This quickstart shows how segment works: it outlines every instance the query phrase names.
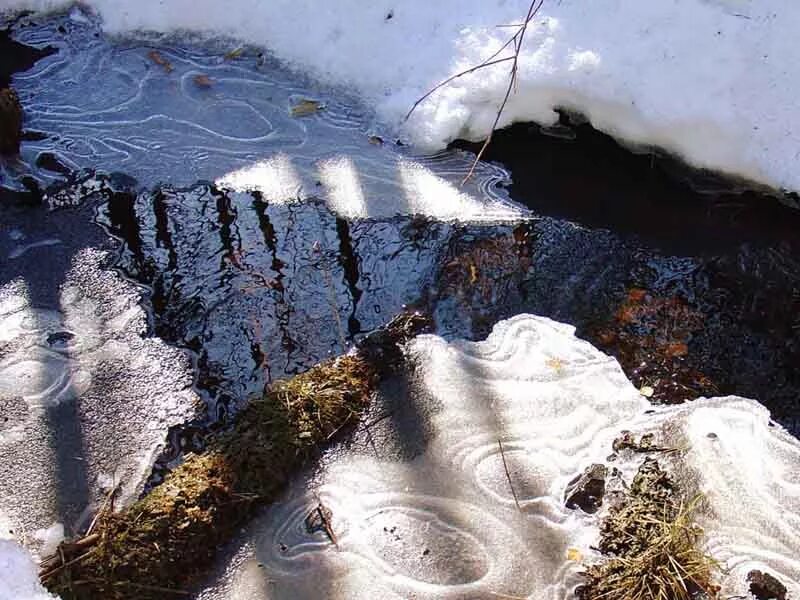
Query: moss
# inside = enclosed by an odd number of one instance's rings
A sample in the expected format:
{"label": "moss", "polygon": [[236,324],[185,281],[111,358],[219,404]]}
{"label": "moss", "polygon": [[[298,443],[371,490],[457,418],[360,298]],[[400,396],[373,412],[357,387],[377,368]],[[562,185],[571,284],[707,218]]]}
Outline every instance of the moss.
{"label": "moss", "polygon": [[[349,424],[354,424],[369,403],[369,398],[383,372],[400,357],[396,347],[428,323],[418,315],[393,321],[377,338],[370,338],[357,353],[324,362],[305,373],[276,384],[239,414],[232,428],[214,440],[203,455],[191,455],[146,496],[122,512],[101,515],[94,529],[82,539],[62,544],[57,555],[43,564],[42,583],[66,600],[110,599],[117,600],[132,598],[144,600],[184,595],[212,564],[218,547],[230,539],[257,507],[275,498],[295,471]],[[384,359],[379,364],[373,360],[376,355]]]}
{"label": "moss", "polygon": [[698,501],[684,502],[674,482],[655,460],[648,458],[641,466],[624,499],[611,509],[602,524],[599,548],[608,558],[603,562],[590,566],[585,574],[588,582],[578,590],[580,600],[689,600],[704,594],[706,598],[716,598],[717,589],[713,583],[713,574],[717,567],[715,562],[703,552],[700,546],[702,531],[693,521],[693,513]]}

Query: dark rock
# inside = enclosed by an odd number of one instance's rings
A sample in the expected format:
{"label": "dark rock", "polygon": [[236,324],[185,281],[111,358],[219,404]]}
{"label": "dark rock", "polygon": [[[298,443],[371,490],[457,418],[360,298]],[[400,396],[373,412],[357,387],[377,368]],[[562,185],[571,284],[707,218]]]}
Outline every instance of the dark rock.
{"label": "dark rock", "polygon": [[579,508],[589,514],[595,514],[602,504],[605,493],[607,470],[606,466],[602,464],[593,464],[568,484],[565,494],[566,507],[572,509]]}
{"label": "dark rock", "polygon": [[0,89],[0,154],[6,154],[10,155],[17,154],[19,150],[19,146],[22,133],[22,108],[16,93],[13,89],[10,88]]}
{"label": "dark rock", "polygon": [[41,152],[36,159],[36,165],[41,168],[51,172],[67,176],[71,173],[71,169],[62,163],[56,155],[50,152]]}
{"label": "dark rock", "polygon": [[750,583],[750,592],[759,600],[787,600],[787,588],[777,579],[768,573],[762,572],[757,570],[753,570],[748,573],[747,579]]}

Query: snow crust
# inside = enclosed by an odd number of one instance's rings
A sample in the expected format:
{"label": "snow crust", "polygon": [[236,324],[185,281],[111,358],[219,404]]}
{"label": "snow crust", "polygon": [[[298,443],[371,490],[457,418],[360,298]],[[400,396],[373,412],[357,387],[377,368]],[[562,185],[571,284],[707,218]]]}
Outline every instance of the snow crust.
{"label": "snow crust", "polygon": [[[694,165],[730,172],[774,187],[800,190],[800,83],[800,46],[794,40],[800,21],[800,4],[787,0],[598,0],[589,4],[580,0],[547,1],[527,33],[521,58],[518,91],[512,96],[500,125],[525,119],[551,125],[556,118],[553,108],[559,106],[583,112],[595,126],[629,142],[657,145],[678,154]],[[487,58],[507,40],[512,30],[502,26],[519,22],[527,11],[528,0],[442,1],[410,0],[406,2],[347,0],[321,4],[312,0],[238,0],[223,3],[210,0],[143,0],[134,4],[124,0],[92,0],[89,4],[101,14],[107,32],[194,30],[227,35],[269,48],[279,59],[324,81],[352,89],[374,104],[382,121],[399,126],[413,102],[436,83]],[[439,148],[456,137],[481,138],[487,134],[506,88],[508,62],[459,79],[422,104],[406,126],[412,140],[426,148]],[[65,4],[55,0],[5,0],[4,7],[51,9]]]}

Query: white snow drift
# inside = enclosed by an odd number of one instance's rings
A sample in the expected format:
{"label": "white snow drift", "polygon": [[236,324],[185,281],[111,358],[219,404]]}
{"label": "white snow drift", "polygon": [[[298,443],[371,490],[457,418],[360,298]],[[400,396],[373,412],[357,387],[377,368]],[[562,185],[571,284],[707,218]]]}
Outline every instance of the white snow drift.
{"label": "white snow drift", "polygon": [[[601,0],[546,0],[527,34],[521,58],[518,89],[510,101],[501,125],[526,119],[549,125],[555,118],[554,107],[566,107],[585,113],[595,126],[629,142],[657,145],[679,154],[692,164],[726,171],[779,188],[800,190],[800,48],[795,35],[800,26],[800,4],[791,0]],[[528,9],[528,0],[405,0],[341,0],[325,3],[308,0],[238,0],[230,2],[211,0],[93,0],[89,3],[101,14],[108,32],[195,30],[226,34],[270,49],[280,59],[327,82],[354,89],[376,108],[383,122],[398,125],[415,100],[437,82],[492,55],[514,30],[503,26],[519,22]],[[480,138],[486,135],[507,85],[508,63],[461,78],[436,94],[413,115],[406,130],[415,142],[436,149],[457,137]],[[58,0],[5,0],[5,7],[55,8],[65,3]]]}

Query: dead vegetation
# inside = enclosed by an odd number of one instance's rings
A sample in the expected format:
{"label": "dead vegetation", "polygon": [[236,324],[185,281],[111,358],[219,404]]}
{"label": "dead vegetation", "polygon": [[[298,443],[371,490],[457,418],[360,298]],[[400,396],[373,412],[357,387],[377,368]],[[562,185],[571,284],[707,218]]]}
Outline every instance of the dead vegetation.
{"label": "dead vegetation", "polygon": [[[512,36],[494,53],[479,64],[450,76],[433,87],[416,101],[406,115],[406,121],[418,106],[438,90],[456,79],[483,69],[508,62],[510,63],[508,83],[504,96],[500,104],[491,128],[469,171],[462,181],[462,184],[469,180],[491,141],[513,90],[516,91],[520,54],[527,29],[543,5],[544,0],[532,0],[522,23],[510,25],[515,30]],[[507,51],[511,52],[505,56],[500,56]]]}
{"label": "dead vegetation", "polygon": [[122,512],[103,511],[86,537],[61,544],[57,554],[43,563],[41,578],[46,587],[66,600],[119,600],[133,598],[143,600],[185,596],[212,563],[219,546],[226,543],[257,507],[275,498],[291,475],[339,432],[357,420],[367,406],[371,394],[384,371],[394,365],[400,354],[397,346],[427,326],[428,321],[419,315],[401,315],[384,329],[369,337],[356,353],[326,361],[307,372],[276,384],[242,411],[230,430],[216,438],[203,455],[191,455],[149,494]]}
{"label": "dead vegetation", "polygon": [[700,498],[685,500],[673,481],[654,459],[648,457],[640,468],[624,498],[610,510],[601,527],[601,539],[598,548],[607,558],[602,562],[590,566],[585,573],[587,583],[578,590],[579,600],[692,600],[700,598],[713,599],[718,598],[718,589],[713,582],[713,575],[718,566],[701,548],[702,530],[693,522],[693,515]]}

